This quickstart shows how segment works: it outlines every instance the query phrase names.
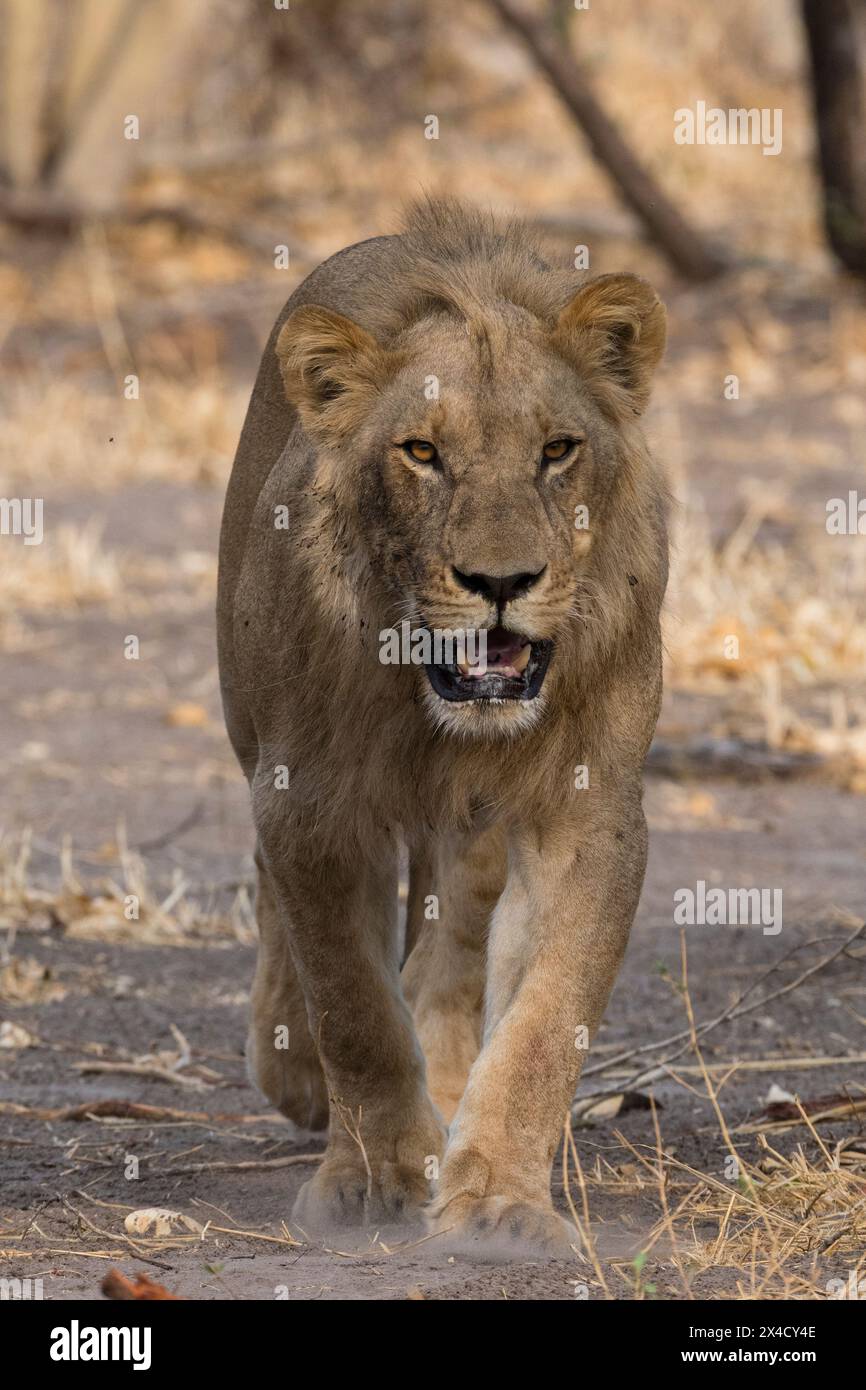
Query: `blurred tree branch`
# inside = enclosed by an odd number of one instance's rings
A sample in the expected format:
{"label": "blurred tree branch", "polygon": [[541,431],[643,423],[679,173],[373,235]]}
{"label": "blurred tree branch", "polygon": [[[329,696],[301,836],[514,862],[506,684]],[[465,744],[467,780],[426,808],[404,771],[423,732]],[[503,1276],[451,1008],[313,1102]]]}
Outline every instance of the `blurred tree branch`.
{"label": "blurred tree branch", "polygon": [[507,27],[517,35],[587,138],[593,155],[612,178],[624,200],[638,217],[652,239],[662,250],[675,268],[689,280],[705,281],[720,275],[727,267],[723,258],[684,217],[638,159],[594,94],[586,72],[569,51],[565,51],[554,20],[545,23],[530,16],[512,0],[490,0],[491,4]]}
{"label": "blurred tree branch", "polygon": [[273,231],[261,231],[242,220],[227,216],[218,210],[184,204],[161,202],[136,204],[121,200],[113,206],[101,207],[97,210],[64,194],[57,195],[45,190],[11,190],[0,187],[0,219],[24,231],[37,230],[65,236],[93,221],[120,222],[126,225],[139,225],[155,221],[165,221],[174,224],[181,233],[215,236],[251,252],[272,258],[277,240],[289,247],[290,255],[306,259],[309,251],[286,238],[281,228],[278,238]]}
{"label": "blurred tree branch", "polygon": [[[863,34],[853,0],[801,0],[809,52],[820,171],[824,198],[824,222],[828,241],[837,259],[852,273],[866,278],[866,107],[864,103]],[[864,12],[862,5],[858,6],[862,25]]]}

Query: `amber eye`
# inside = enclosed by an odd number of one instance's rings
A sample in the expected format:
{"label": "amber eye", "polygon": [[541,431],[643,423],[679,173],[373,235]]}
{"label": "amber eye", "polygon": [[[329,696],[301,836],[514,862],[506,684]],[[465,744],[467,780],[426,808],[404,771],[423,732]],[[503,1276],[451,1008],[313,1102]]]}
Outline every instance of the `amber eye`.
{"label": "amber eye", "polygon": [[433,444],[428,441],[413,439],[405,442],[402,446],[405,452],[415,461],[426,464],[435,464],[438,460],[437,450]]}
{"label": "amber eye", "polygon": [[549,462],[559,461],[565,458],[573,448],[576,441],[568,438],[563,438],[551,441],[546,444],[543,449],[543,460]]}

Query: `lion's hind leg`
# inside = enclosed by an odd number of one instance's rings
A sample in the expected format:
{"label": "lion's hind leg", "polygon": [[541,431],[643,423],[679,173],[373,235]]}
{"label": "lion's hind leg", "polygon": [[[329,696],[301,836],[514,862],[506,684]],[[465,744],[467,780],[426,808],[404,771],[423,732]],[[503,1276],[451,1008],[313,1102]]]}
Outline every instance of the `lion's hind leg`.
{"label": "lion's hind leg", "polygon": [[288,931],[279,918],[273,890],[267,872],[257,857],[258,877],[256,912],[259,930],[259,948],[251,998],[251,1015],[247,1046],[247,1064],[252,1081],[278,1110],[301,1129],[315,1131],[327,1130],[329,1115],[328,1097],[323,1071],[309,1027],[304,997],[290,953]]}
{"label": "lion's hind leg", "polygon": [[414,932],[415,942],[402,973],[403,992],[412,1010],[417,1034],[425,1055],[428,1091],[444,1120],[449,1123],[455,1113],[480,1046],[486,970],[486,938],[490,917],[505,884],[506,867],[504,837],[496,827],[471,836],[454,834],[443,836],[431,858],[430,890],[421,899],[410,891],[410,905],[421,919]]}

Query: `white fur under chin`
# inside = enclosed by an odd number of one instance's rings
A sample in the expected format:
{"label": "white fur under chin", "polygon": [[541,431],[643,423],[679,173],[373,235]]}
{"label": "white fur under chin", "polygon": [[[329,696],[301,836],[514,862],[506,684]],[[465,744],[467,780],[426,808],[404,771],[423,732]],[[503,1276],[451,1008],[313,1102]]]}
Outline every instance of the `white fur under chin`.
{"label": "white fur under chin", "polygon": [[425,678],[424,701],[429,715],[438,731],[465,739],[508,739],[516,737],[537,725],[543,716],[546,703],[543,690],[531,701],[492,699],[459,702],[445,700],[434,691]]}

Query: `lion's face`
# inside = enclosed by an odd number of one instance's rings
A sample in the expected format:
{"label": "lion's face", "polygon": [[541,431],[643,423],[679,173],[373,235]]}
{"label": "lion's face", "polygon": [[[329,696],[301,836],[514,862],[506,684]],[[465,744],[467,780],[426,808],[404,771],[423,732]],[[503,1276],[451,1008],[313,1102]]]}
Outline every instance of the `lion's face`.
{"label": "lion's face", "polygon": [[427,665],[421,672],[427,702],[440,722],[465,728],[522,725],[539,717],[547,678],[554,679],[557,637],[574,618],[577,576],[591,545],[591,529],[575,527],[581,504],[592,509],[604,492],[604,422],[572,368],[550,348],[535,325],[515,311],[488,328],[487,335],[455,334],[453,323],[431,321],[414,327],[402,342],[406,359],[384,393],[373,426],[372,450],[379,457],[384,528],[379,559],[401,614],[435,634],[458,631],[485,634],[474,652],[452,654],[452,660]]}
{"label": "lion's face", "polygon": [[[643,407],[649,375],[663,344],[663,310],[647,285],[631,276],[590,281],[551,330],[524,310],[503,303],[470,324],[442,314],[414,323],[386,350],[352,322],[322,309],[299,309],[283,330],[278,348],[290,399],[297,401],[305,427],[319,444],[322,466],[342,509],[353,515],[392,606],[392,620],[430,633],[429,659],[417,669],[426,702],[437,724],[468,734],[516,732],[537,722],[557,681],[559,652],[579,635],[594,546],[601,536],[618,460],[618,419]],[[447,639],[466,632],[466,647]]]}

